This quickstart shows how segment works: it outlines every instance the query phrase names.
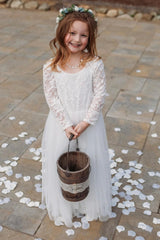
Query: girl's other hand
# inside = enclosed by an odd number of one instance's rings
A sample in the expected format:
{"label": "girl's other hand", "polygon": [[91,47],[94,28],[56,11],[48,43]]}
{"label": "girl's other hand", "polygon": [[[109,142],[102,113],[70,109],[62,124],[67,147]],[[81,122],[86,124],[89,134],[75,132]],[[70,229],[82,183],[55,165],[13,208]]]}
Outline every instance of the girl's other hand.
{"label": "girl's other hand", "polygon": [[81,121],[81,122],[77,124],[74,128],[74,132],[75,130],[78,134],[78,136],[80,136],[82,132],[83,133],[85,131],[90,124],[84,121]]}
{"label": "girl's other hand", "polygon": [[74,130],[73,126],[66,128],[65,131],[67,138],[69,139],[72,133],[74,135],[73,139],[76,139],[78,135],[78,133]]}

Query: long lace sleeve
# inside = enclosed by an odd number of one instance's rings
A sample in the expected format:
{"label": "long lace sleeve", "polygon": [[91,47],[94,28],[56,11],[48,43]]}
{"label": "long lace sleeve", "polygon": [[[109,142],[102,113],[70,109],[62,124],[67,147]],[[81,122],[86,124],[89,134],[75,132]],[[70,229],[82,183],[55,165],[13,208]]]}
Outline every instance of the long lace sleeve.
{"label": "long lace sleeve", "polygon": [[64,130],[68,127],[73,125],[59,98],[58,95],[56,85],[56,81],[55,81],[53,73],[50,68],[48,62],[43,66],[43,84],[45,96],[47,103],[51,111],[54,112],[55,117],[56,117],[62,126]]}
{"label": "long lace sleeve", "polygon": [[100,60],[96,62],[96,65],[93,76],[93,93],[94,95],[91,104],[85,117],[83,120],[84,121],[88,122],[89,124],[94,125],[98,119],[100,113],[103,107],[106,93],[106,79],[104,69],[104,65],[102,60]]}

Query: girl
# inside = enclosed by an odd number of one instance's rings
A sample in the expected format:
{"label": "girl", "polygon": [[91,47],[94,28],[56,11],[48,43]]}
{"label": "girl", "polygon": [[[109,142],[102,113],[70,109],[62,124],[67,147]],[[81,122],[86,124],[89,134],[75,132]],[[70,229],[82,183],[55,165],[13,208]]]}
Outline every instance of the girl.
{"label": "girl", "polygon": [[[42,145],[42,199],[46,204],[50,219],[55,221],[56,226],[64,224],[70,228],[72,225],[72,217],[84,214],[88,221],[97,220],[106,221],[110,215],[111,211],[111,190],[110,167],[108,148],[104,123],[101,110],[104,104],[105,90],[105,80],[104,66],[101,58],[97,56],[96,46],[97,22],[93,13],[90,9],[85,9],[72,5],[72,8],[65,8],[60,10],[60,14],[57,18],[58,25],[56,31],[56,36],[50,43],[51,48],[56,47],[56,52],[55,57],[49,60],[43,67],[44,93],[50,110],[46,123],[43,136]],[[84,152],[89,156],[90,160],[91,170],[89,178],[89,184],[90,190],[88,195],[84,200],[77,202],[70,202],[64,199],[61,192],[57,170],[56,162],[60,155],[67,151],[68,141],[71,134],[74,134],[74,139],[78,138],[80,151]],[[75,150],[76,141],[71,141],[71,150]]]}

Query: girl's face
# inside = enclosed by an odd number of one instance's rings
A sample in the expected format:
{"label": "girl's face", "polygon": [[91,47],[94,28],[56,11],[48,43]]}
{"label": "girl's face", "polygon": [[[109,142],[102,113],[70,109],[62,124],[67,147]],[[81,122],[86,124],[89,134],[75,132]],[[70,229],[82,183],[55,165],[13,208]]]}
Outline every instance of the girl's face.
{"label": "girl's face", "polygon": [[74,21],[65,37],[65,41],[64,39],[66,45],[69,49],[71,53],[79,53],[85,49],[88,43],[89,34],[88,27],[87,23],[79,21]]}

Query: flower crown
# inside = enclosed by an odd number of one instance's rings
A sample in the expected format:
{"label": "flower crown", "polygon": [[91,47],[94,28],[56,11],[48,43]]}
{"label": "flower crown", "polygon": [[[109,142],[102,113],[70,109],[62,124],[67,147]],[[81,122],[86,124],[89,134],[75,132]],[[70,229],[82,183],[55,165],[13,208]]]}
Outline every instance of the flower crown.
{"label": "flower crown", "polygon": [[75,5],[70,6],[72,7],[67,8],[63,8],[59,10],[59,14],[57,18],[56,17],[56,21],[57,25],[62,19],[64,19],[67,14],[73,12],[82,12],[82,13],[86,12],[90,14],[94,19],[96,21],[97,21],[97,17],[96,19],[95,16],[92,10],[91,9],[87,9],[80,7],[79,7]]}

